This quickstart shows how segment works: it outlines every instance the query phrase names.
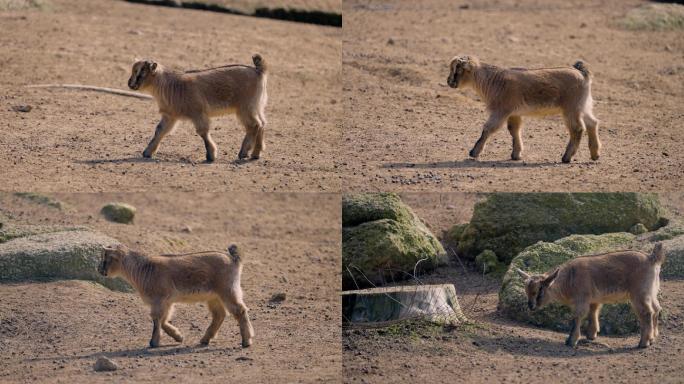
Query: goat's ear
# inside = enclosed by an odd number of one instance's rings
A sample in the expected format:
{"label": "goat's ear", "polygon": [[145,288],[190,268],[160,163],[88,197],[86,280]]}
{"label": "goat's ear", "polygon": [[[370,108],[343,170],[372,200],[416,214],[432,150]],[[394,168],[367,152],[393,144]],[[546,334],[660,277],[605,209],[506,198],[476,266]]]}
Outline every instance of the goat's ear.
{"label": "goat's ear", "polygon": [[155,62],[151,62],[150,67],[151,72],[154,72],[155,71],[157,67],[157,63]]}
{"label": "goat's ear", "polygon": [[545,286],[549,286],[557,276],[559,272],[559,268],[557,268],[554,272],[549,275],[544,279],[543,283]]}
{"label": "goat's ear", "polygon": [[525,280],[529,280],[531,277],[530,275],[518,268],[516,268],[516,272]]}

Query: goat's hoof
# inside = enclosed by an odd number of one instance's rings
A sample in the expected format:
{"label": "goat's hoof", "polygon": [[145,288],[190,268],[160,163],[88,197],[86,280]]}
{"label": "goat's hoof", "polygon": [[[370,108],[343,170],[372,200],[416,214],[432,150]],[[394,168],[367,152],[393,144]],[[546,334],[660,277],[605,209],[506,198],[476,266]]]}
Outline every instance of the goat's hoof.
{"label": "goat's hoof", "polygon": [[561,161],[564,163],[566,163],[566,164],[571,162],[571,158],[564,156],[563,156]]}
{"label": "goat's hoof", "polygon": [[593,161],[597,161],[598,160],[600,156],[598,155],[592,155],[591,158]]}
{"label": "goat's hoof", "polygon": [[149,348],[155,348],[159,347],[159,342],[150,341],[149,346]]}
{"label": "goat's hoof", "polygon": [[143,150],[142,156],[145,158],[151,158],[152,156],[152,154],[146,150],[144,152]]}
{"label": "goat's hoof", "polygon": [[476,158],[480,155],[474,152],[476,151],[472,150],[469,152],[469,156],[474,159],[478,159]]}
{"label": "goat's hoof", "polygon": [[521,159],[521,156],[519,155],[512,154],[511,156],[511,160],[517,161]]}
{"label": "goat's hoof", "polygon": [[185,338],[181,335],[177,335],[179,336],[172,336],[176,342],[182,343],[184,339]]}
{"label": "goat's hoof", "polygon": [[242,343],[242,347],[245,348],[246,348],[252,345],[252,340],[250,339],[248,340],[243,340]]}
{"label": "goat's hoof", "polygon": [[254,155],[254,153],[250,158],[253,160],[258,160],[260,157],[260,155],[256,154],[258,155]]}
{"label": "goat's hoof", "polygon": [[242,152],[238,154],[238,160],[245,160],[243,159],[247,158],[247,154]]}

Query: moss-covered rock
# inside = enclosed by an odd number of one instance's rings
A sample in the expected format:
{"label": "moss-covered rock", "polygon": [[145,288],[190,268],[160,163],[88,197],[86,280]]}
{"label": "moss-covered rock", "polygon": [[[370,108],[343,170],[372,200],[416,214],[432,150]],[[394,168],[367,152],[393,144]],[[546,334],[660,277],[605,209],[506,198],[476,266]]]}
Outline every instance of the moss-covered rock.
{"label": "moss-covered rock", "polygon": [[[544,273],[573,258],[585,255],[595,254],[624,249],[637,248],[636,236],[630,233],[612,233],[600,235],[574,235],[552,242],[540,242],[528,247],[512,260],[508,269],[504,276],[499,295],[499,310],[513,319],[556,330],[569,331],[572,316],[569,308],[558,304],[553,304],[535,311],[530,311],[527,307],[527,299],[524,288],[524,280],[515,272],[516,267],[532,273]],[[603,306],[600,317],[601,329],[601,334],[624,334],[639,331],[638,321],[629,304],[609,304]]]}
{"label": "moss-covered rock", "polygon": [[101,210],[101,212],[107,220],[119,223],[127,224],[132,222],[135,216],[136,208],[128,204],[124,203],[115,202],[105,205]]}
{"label": "moss-covered rock", "polygon": [[342,201],[342,223],[344,227],[355,226],[367,222],[383,219],[390,219],[400,222],[409,223],[413,221],[414,215],[410,209],[400,198],[396,193],[362,193],[360,194],[344,195]]}
{"label": "moss-covered rock", "polygon": [[475,257],[475,263],[478,270],[485,273],[490,273],[500,271],[502,267],[502,264],[498,262],[498,258],[494,252],[490,250],[485,250]]}
{"label": "moss-covered rock", "polygon": [[82,227],[66,227],[50,225],[17,225],[9,223],[0,227],[0,244],[18,238],[34,235],[48,233],[69,231],[82,230],[86,228]]}
{"label": "moss-covered rock", "polygon": [[655,194],[621,193],[494,193],[488,195],[487,199],[475,205],[472,221],[464,228],[451,231],[457,237],[448,239],[451,243],[456,243],[459,254],[472,259],[487,248],[494,251],[501,262],[507,264],[516,255],[526,247],[539,241],[553,241],[574,234],[598,234],[629,231],[632,227],[639,223],[649,230],[657,229],[663,222],[662,217],[666,214]]}
{"label": "moss-covered rock", "polygon": [[350,195],[343,197],[343,254],[342,267],[344,289],[354,289],[392,281],[410,278],[414,273],[414,266],[419,271],[429,270],[438,265],[446,263],[447,255],[439,241],[406,204],[395,194],[384,193],[382,194],[370,194]]}
{"label": "moss-covered rock", "polygon": [[82,229],[72,230],[46,232],[16,237],[0,244],[0,282],[37,281],[72,279],[91,280],[102,284],[112,289],[127,291],[131,289],[129,285],[118,279],[106,279],[96,271],[101,258],[103,246],[111,246],[119,242],[102,234]]}

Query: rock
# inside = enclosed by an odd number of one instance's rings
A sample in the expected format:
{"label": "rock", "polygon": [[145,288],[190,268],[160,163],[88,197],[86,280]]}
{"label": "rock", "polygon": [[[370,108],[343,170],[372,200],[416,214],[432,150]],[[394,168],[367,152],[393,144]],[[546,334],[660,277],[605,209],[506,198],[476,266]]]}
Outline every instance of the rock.
{"label": "rock", "polygon": [[118,369],[118,368],[117,364],[108,358],[103,356],[102,356],[97,359],[97,360],[93,367],[96,372],[109,371],[114,371]]}
{"label": "rock", "polygon": [[342,264],[344,289],[356,289],[384,283],[388,281],[402,280],[412,277],[415,272],[428,270],[447,262],[446,252],[438,240],[407,205],[402,202],[398,195],[391,193],[381,193],[379,194],[367,194],[347,195],[343,197],[343,257]]}
{"label": "rock", "polygon": [[125,291],[132,290],[128,284],[119,279],[106,279],[97,272],[97,266],[102,258],[102,247],[116,245],[118,241],[100,233],[81,228],[34,227],[30,225],[28,228],[14,227],[9,231],[9,240],[0,243],[0,282],[35,281],[42,281],[72,279],[91,280],[116,290]]}
{"label": "rock", "polygon": [[191,233],[193,232],[192,226],[186,225],[181,229],[181,232],[190,234]]}
{"label": "rock", "polygon": [[512,258],[526,247],[539,241],[553,241],[572,234],[597,234],[629,231],[635,224],[640,223],[649,230],[657,229],[667,222],[662,217],[665,213],[658,200],[657,195],[633,193],[539,193],[532,194],[508,193],[492,193],[483,201],[476,204],[471,222],[463,228],[459,225],[448,232],[448,242],[457,244],[456,248],[459,255],[472,259],[487,248],[495,252],[500,262],[508,264]]}
{"label": "rock", "polygon": [[497,272],[502,269],[502,265],[498,261],[496,254],[490,250],[485,250],[475,257],[475,263],[478,270],[482,272],[487,273]]}
{"label": "rock", "polygon": [[13,110],[17,112],[22,112],[26,113],[31,111],[32,110],[32,106],[28,105],[18,105],[13,107]]}
{"label": "rock", "polygon": [[60,201],[51,197],[37,193],[31,192],[18,192],[14,195],[34,202],[40,204],[59,209],[62,209],[66,206]]}
{"label": "rock", "polygon": [[286,293],[282,292],[281,293],[277,293],[273,294],[269,301],[269,303],[274,304],[276,304],[284,302],[286,299]]}
{"label": "rock", "polygon": [[454,286],[450,284],[436,285],[400,286],[349,291],[342,292],[343,322],[357,324],[383,322],[416,318],[425,318],[436,323],[456,325],[467,321],[460,307]]}
{"label": "rock", "polygon": [[101,213],[105,216],[106,219],[110,221],[119,223],[128,224],[132,222],[134,218],[136,212],[136,208],[126,203],[122,203],[114,202],[106,205],[101,209]]}
{"label": "rock", "polygon": [[[532,273],[544,273],[573,258],[584,255],[596,254],[623,249],[638,248],[638,244],[634,235],[625,232],[599,235],[574,235],[551,242],[540,242],[526,248],[512,260],[508,269],[504,276],[499,294],[499,300],[498,309],[510,318],[543,327],[561,331],[569,331],[572,316],[569,308],[558,304],[553,304],[535,311],[530,311],[527,307],[527,298],[524,288],[524,280],[515,272],[516,267]],[[601,334],[625,334],[639,331],[638,321],[629,304],[624,304],[607,304],[603,306],[600,316]]]}
{"label": "rock", "polygon": [[629,232],[635,235],[639,235],[648,232],[648,230],[643,224],[639,223],[637,223],[629,229]]}
{"label": "rock", "polygon": [[394,39],[392,38],[388,38],[387,43],[387,45],[394,45],[395,43]]}
{"label": "rock", "polygon": [[383,219],[391,219],[395,221],[408,223],[413,221],[414,215],[408,206],[402,202],[397,194],[391,193],[362,193],[360,194],[344,195],[342,201],[342,223],[343,227],[355,226],[363,223]]}

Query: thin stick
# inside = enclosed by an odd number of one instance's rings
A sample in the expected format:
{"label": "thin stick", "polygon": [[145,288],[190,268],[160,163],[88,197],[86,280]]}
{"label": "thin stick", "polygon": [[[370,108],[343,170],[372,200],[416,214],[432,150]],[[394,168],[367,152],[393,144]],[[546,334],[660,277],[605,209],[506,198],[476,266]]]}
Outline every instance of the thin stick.
{"label": "thin stick", "polygon": [[36,85],[28,85],[25,87],[32,88],[62,88],[80,90],[84,90],[93,91],[136,98],[143,99],[153,99],[152,96],[147,95],[135,92],[133,92],[117,89],[84,85],[76,84],[40,84]]}

